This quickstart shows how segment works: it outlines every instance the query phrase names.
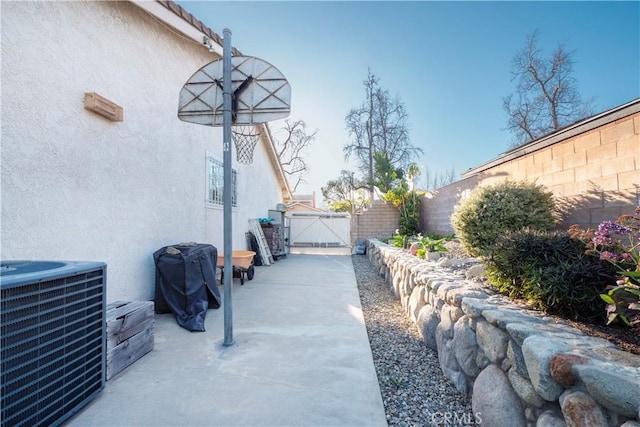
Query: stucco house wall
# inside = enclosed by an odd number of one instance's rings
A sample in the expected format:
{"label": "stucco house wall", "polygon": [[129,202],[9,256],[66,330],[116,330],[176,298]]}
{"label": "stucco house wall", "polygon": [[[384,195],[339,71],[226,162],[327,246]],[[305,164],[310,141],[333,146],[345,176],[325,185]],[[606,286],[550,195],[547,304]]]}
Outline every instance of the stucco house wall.
{"label": "stucco house wall", "polygon": [[[1,259],[95,260],[108,263],[107,300],[152,300],[155,273],[152,253],[163,246],[188,241],[210,243],[223,252],[223,208],[206,205],[206,153],[222,160],[222,129],[184,123],[177,118],[178,94],[183,84],[198,69],[219,56],[132,2],[1,2],[2,37],[1,234]],[[254,151],[254,164],[246,166],[233,162],[238,174],[238,207],[233,210],[233,247],[246,249],[247,218],[261,217],[291,195],[270,150],[269,136],[267,132]],[[115,123],[84,109],[84,92],[96,92],[124,108],[124,121]],[[159,6],[158,2],[146,2],[147,7]]]}
{"label": "stucco house wall", "polygon": [[525,180],[541,184],[554,193],[561,216],[560,228],[565,228],[573,224],[594,228],[602,221],[615,219],[622,214],[631,214],[640,203],[640,98],[604,112],[508,152],[497,158],[464,173],[461,180],[427,194],[421,205],[421,223],[423,230],[445,235],[454,233],[448,219],[462,196],[475,187],[497,183],[506,179],[518,181]]}

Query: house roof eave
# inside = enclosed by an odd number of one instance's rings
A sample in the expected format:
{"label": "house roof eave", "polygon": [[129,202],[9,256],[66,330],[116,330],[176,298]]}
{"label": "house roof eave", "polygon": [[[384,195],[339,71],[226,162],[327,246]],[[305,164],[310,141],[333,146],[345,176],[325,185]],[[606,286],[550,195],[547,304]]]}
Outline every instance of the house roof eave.
{"label": "house roof eave", "polygon": [[[199,20],[175,2],[170,0],[158,0],[154,1],[142,0],[128,0],[132,3],[144,10],[167,26],[201,45],[221,59],[223,52],[223,39]],[[277,155],[277,151],[268,125],[266,123],[259,125],[262,129],[261,133],[265,142],[269,159],[276,172],[277,178],[280,185],[284,201],[288,203],[292,198],[292,193],[281,163]],[[243,55],[238,49],[232,48],[232,56]]]}
{"label": "house roof eave", "polygon": [[172,1],[162,1],[128,0],[133,4],[142,9],[164,24],[168,26],[173,30],[177,31],[182,35],[200,44],[221,59],[223,53],[222,38],[210,29],[179,5]]}

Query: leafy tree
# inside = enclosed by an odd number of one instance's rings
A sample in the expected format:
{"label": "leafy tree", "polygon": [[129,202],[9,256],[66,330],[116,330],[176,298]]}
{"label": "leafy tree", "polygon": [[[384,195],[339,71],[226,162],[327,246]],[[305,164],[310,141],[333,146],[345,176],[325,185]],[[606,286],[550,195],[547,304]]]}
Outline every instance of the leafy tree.
{"label": "leafy tree", "polygon": [[[406,175],[408,180],[411,182],[411,189],[413,199],[413,203],[417,205],[416,198],[417,194],[416,193],[416,179],[420,176],[421,172],[420,168],[416,163],[412,162],[407,167]],[[419,211],[418,213],[418,219],[419,217]]]}
{"label": "leafy tree", "polygon": [[346,127],[351,139],[343,148],[346,161],[353,155],[357,160],[359,168],[369,185],[370,198],[373,198],[375,177],[374,166],[374,157],[376,152],[384,154],[392,166],[403,168],[416,156],[422,153],[421,149],[412,145],[409,140],[408,125],[408,116],[404,104],[398,97],[392,99],[388,92],[380,87],[378,78],[369,70],[367,78],[363,83],[365,90],[365,100],[361,106],[350,111],[345,118]]}
{"label": "leafy tree", "polygon": [[407,177],[411,182],[411,189],[415,189],[416,184],[416,180],[421,174],[420,168],[419,167],[416,163],[412,162],[407,166],[407,170],[406,173]]}
{"label": "leafy tree", "polygon": [[382,199],[392,204],[400,210],[399,229],[399,235],[415,235],[420,232],[419,223],[419,216],[420,196],[424,195],[424,192],[418,192],[415,190],[409,190],[407,182],[403,179],[396,181],[396,185],[382,196]]}
{"label": "leafy tree", "polygon": [[351,200],[343,199],[345,200],[339,200],[330,202],[329,204],[331,208],[332,211],[336,212],[340,212],[353,213],[353,207],[354,205]]}
{"label": "leafy tree", "polygon": [[[420,175],[420,170],[416,163],[412,163],[407,166],[406,172],[399,170],[400,179],[396,179],[393,183],[393,186],[384,193],[381,198],[386,201],[391,203],[398,208],[400,212],[399,231],[400,235],[414,235],[420,232],[419,224],[420,204],[420,198],[425,192],[420,192],[415,189],[415,178]],[[410,190],[408,181],[401,178],[405,176],[412,181],[412,187]]]}
{"label": "leafy tree", "polygon": [[526,44],[515,56],[512,61],[512,80],[518,80],[516,92],[503,98],[503,107],[508,116],[507,127],[514,137],[513,147],[557,130],[562,127],[592,114],[593,108],[593,100],[583,101],[578,90],[577,82],[573,75],[573,52],[566,51],[563,45],[559,44],[549,58],[544,58],[538,44],[538,34],[537,30],[527,37]]}
{"label": "leafy tree", "polygon": [[284,134],[282,138],[274,139],[277,149],[277,153],[292,190],[294,193],[300,184],[306,182],[303,177],[309,172],[309,167],[303,156],[304,151],[314,140],[318,130],[309,133],[306,128],[306,124],[303,120],[299,120],[292,122],[285,120],[285,124],[281,131]]}
{"label": "leafy tree", "polygon": [[348,212],[353,214],[357,212],[367,205],[366,197],[364,197],[364,190],[367,186],[365,182],[355,178],[355,173],[346,170],[342,170],[338,178],[327,182],[326,186],[321,188],[324,202],[330,206],[336,212]]}
{"label": "leafy tree", "polygon": [[404,171],[400,168],[394,168],[386,154],[381,152],[376,152],[374,155],[374,184],[380,192],[385,193],[389,191],[393,186],[396,180],[404,178]]}

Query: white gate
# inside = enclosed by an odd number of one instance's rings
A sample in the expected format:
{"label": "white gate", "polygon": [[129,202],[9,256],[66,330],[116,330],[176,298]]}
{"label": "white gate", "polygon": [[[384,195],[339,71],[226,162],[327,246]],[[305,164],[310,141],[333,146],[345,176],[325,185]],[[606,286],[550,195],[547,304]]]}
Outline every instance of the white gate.
{"label": "white gate", "polygon": [[293,212],[287,214],[289,221],[289,241],[290,247],[316,247],[320,248],[339,247],[350,247],[350,216],[346,213],[297,213]]}

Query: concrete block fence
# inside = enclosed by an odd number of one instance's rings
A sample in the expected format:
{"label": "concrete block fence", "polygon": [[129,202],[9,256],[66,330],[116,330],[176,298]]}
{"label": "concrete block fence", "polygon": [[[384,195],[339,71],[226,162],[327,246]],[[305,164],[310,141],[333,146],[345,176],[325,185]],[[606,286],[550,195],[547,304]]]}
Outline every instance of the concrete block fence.
{"label": "concrete block fence", "polygon": [[603,221],[614,220],[622,214],[631,214],[640,203],[640,97],[628,103],[591,117],[502,154],[498,157],[462,173],[460,180],[427,193],[421,201],[420,210],[420,220],[421,230],[442,235],[453,234],[450,217],[456,206],[468,192],[478,187],[496,184],[505,180],[535,182],[553,192],[561,219],[561,229],[577,224],[584,228],[596,228]]}
{"label": "concrete block fence", "polygon": [[393,293],[400,301],[408,317],[416,323],[426,347],[436,351],[442,371],[460,392],[471,396],[475,419],[483,425],[494,427],[618,426],[640,427],[640,357],[620,350],[606,340],[589,336],[563,322],[527,309],[493,292],[481,283],[466,278],[454,269],[442,268],[443,264],[470,263],[474,260],[446,260],[440,263],[421,260],[407,252],[373,239],[368,241],[367,254]]}

